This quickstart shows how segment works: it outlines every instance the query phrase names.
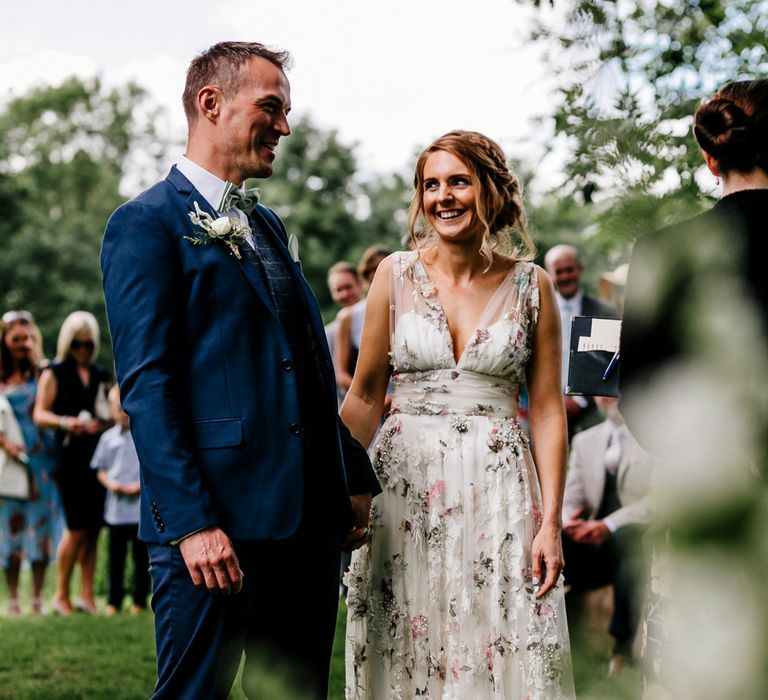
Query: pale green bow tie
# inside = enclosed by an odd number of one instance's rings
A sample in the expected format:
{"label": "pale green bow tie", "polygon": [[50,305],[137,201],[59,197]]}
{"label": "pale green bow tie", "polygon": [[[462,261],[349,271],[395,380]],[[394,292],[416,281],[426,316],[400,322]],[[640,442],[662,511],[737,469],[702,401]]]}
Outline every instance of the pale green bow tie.
{"label": "pale green bow tie", "polygon": [[241,187],[239,187],[230,182],[226,183],[218,210],[219,212],[227,212],[230,208],[235,207],[241,210],[248,216],[258,203],[260,195],[260,190],[255,186],[258,180],[254,178],[249,178],[244,180]]}

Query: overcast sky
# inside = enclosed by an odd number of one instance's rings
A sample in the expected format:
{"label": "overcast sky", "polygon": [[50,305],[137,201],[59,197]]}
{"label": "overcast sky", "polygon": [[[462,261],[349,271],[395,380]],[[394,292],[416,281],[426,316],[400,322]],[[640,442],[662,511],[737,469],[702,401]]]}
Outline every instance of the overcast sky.
{"label": "overcast sky", "polygon": [[[58,82],[72,74],[87,77],[98,75],[109,85],[134,80],[148,89],[156,101],[167,107],[171,135],[183,139],[184,123],[180,100],[186,66],[194,55],[219,40],[253,40],[291,50],[295,66],[289,73],[295,114],[310,114],[319,126],[337,128],[344,143],[358,143],[356,151],[362,170],[369,172],[403,171],[415,150],[442,133],[455,128],[480,130],[499,141],[509,156],[533,165],[540,159],[540,144],[548,132],[532,125],[532,117],[547,113],[553,82],[537,48],[527,41],[530,11],[513,0],[283,0],[134,0],[118,3],[77,0],[46,0],[5,4],[0,30],[0,98],[21,94],[32,85]],[[553,171],[548,178],[556,178],[556,164],[543,165]]]}

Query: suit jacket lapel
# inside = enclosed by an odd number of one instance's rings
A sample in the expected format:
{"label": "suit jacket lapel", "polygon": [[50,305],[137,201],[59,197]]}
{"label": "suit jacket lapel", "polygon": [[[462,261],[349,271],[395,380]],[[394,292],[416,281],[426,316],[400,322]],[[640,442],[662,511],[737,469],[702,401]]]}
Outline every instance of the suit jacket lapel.
{"label": "suit jacket lapel", "polygon": [[[217,218],[219,214],[192,184],[174,165],[166,178],[177,190],[181,196],[187,195],[185,205],[188,211],[194,211],[195,203],[197,203],[201,210]],[[232,257],[247,280],[272,315],[276,317],[272,302],[264,281],[256,268],[246,260],[242,258],[238,259],[227,251],[227,255]]]}
{"label": "suit jacket lapel", "polygon": [[[313,331],[318,338],[325,338],[322,321],[318,311],[314,295],[301,271],[300,265],[291,258],[286,242],[279,236],[274,227],[256,207],[249,218],[251,225],[257,225],[275,243],[275,248],[282,257],[296,284],[302,298]],[[166,178],[182,196],[187,195],[185,205],[189,211],[194,211],[195,201],[201,209],[215,218],[219,215],[192,184],[174,165]],[[231,255],[242,273],[276,321],[279,321],[265,282],[257,267],[244,258],[238,259]],[[324,347],[325,343],[320,343],[320,347]]]}

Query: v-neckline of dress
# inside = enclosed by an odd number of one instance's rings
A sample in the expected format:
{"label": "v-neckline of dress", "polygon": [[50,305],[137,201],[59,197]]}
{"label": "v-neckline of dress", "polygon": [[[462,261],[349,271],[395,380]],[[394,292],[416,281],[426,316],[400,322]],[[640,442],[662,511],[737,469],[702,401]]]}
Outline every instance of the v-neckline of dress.
{"label": "v-neckline of dress", "polygon": [[516,261],[486,302],[469,337],[457,359],[449,320],[439,296],[438,291],[421,260],[417,258],[416,262],[427,285],[418,285],[419,292],[427,301],[431,296],[434,300],[434,307],[438,311],[445,326],[451,358],[456,369],[460,366],[468,348],[479,331],[483,329],[482,323],[486,316],[488,311],[493,305],[502,290],[517,271],[520,261]]}

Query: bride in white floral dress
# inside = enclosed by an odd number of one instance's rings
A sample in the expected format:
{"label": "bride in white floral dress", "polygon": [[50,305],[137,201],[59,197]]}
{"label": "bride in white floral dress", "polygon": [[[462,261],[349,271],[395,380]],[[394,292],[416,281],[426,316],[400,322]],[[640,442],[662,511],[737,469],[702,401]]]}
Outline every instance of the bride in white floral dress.
{"label": "bride in white floral dress", "polygon": [[[367,445],[378,423],[391,362],[394,386],[393,406],[372,447],[372,459],[384,492],[374,502],[369,544],[356,552],[346,579],[349,588],[346,650],[347,698],[531,699],[573,697],[569,648],[561,576],[560,521],[566,438],[560,383],[560,323],[549,278],[534,263],[493,252],[513,225],[531,254],[532,246],[524,228],[519,182],[507,169],[502,151],[493,141],[473,132],[450,132],[426,149],[418,160],[410,230],[423,218],[428,226],[418,233],[419,251],[392,255],[381,264],[369,296],[361,352],[354,380],[341,414],[355,437]],[[527,439],[515,420],[519,385],[526,380],[529,392],[534,463]]]}

